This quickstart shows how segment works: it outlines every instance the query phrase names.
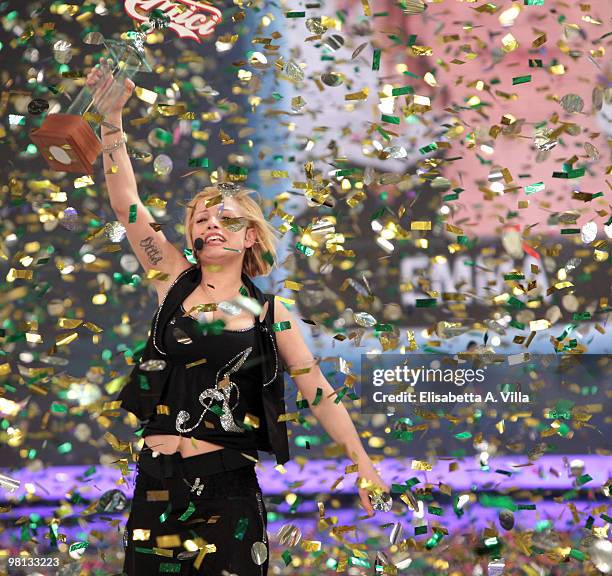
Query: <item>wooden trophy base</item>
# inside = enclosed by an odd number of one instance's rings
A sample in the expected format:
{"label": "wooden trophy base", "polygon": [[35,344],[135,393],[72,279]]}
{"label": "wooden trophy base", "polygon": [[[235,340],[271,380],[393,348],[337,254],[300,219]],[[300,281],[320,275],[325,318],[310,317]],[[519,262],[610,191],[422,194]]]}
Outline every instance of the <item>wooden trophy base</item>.
{"label": "wooden trophy base", "polygon": [[53,170],[93,175],[93,163],[102,150],[102,144],[87,121],[82,116],[67,114],[48,114],[41,127],[30,133],[30,138],[36,145],[48,164]]}

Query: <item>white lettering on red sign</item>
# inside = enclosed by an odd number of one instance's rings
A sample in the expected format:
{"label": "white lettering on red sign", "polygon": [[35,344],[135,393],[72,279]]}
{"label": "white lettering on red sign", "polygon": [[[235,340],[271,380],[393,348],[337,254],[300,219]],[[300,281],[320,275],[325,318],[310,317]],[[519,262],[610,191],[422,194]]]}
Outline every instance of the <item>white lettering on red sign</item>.
{"label": "white lettering on red sign", "polygon": [[213,6],[190,0],[125,0],[125,9],[129,16],[140,22],[149,21],[150,11],[159,10],[169,19],[168,27],[174,30],[182,38],[189,38],[200,42],[201,38],[211,34],[214,30],[217,24],[221,22],[222,16],[221,11]]}

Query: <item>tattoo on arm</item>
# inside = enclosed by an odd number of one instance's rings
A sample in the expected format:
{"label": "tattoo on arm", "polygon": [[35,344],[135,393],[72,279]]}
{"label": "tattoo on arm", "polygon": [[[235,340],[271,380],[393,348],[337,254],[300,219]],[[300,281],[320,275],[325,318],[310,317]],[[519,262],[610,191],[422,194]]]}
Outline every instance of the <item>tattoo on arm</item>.
{"label": "tattoo on arm", "polygon": [[152,236],[148,236],[139,242],[139,244],[143,249],[150,263],[154,265],[158,263],[162,260],[162,256],[161,252],[159,248],[154,241]]}

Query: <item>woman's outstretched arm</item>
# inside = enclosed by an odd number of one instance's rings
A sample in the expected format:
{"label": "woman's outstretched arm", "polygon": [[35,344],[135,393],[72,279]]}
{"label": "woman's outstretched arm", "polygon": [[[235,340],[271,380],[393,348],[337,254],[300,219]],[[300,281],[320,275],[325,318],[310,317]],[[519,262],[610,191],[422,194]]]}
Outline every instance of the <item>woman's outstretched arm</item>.
{"label": "woman's outstretched arm", "polygon": [[[307,400],[313,414],[333,440],[344,447],[347,455],[358,467],[358,476],[389,492],[389,487],[380,477],[364,448],[349,414],[342,402],[335,403],[334,389],[324,376],[305,342],[298,325],[295,315],[285,308],[280,301],[275,299],[274,317],[276,322],[290,322],[290,328],[276,333],[279,352],[288,370],[296,372],[303,368],[309,369],[306,373],[293,375],[293,378],[303,398]],[[374,514],[366,488],[359,488],[360,498],[363,506],[370,516]],[[321,398],[317,405],[313,405],[319,387],[322,391]]]}

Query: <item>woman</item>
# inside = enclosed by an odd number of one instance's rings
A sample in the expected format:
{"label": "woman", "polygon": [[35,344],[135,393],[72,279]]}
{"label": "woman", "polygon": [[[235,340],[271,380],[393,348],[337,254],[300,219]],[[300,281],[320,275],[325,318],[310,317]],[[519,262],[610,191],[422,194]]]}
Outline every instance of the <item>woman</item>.
{"label": "woman", "polygon": [[[157,227],[140,199],[122,131],[122,111],[134,88],[133,82],[126,79],[122,95],[105,114],[102,131],[105,176],[111,205],[118,220],[125,226],[130,246],[146,271],[154,276],[159,306],[152,323],[150,336],[139,362],[119,396],[123,407],[145,422],[144,446],[139,456],[133,502],[124,535],[126,574],[159,573],[266,575],[269,551],[265,509],[255,470],[258,449],[274,453],[280,465],[289,459],[286,425],[280,416],[285,413],[283,370],[309,369],[293,377],[302,395],[331,438],[342,445],[358,467],[360,501],[370,516],[374,513],[367,490],[388,490],[366,453],[345,407],[334,402],[333,390],[305,344],[295,316],[270,294],[261,293],[249,277],[269,273],[275,252],[273,230],[255,201],[232,183],[206,188],[187,205],[185,239],[198,264],[192,266]],[[113,77],[104,61],[87,75],[87,82],[99,103],[108,91]]]}

